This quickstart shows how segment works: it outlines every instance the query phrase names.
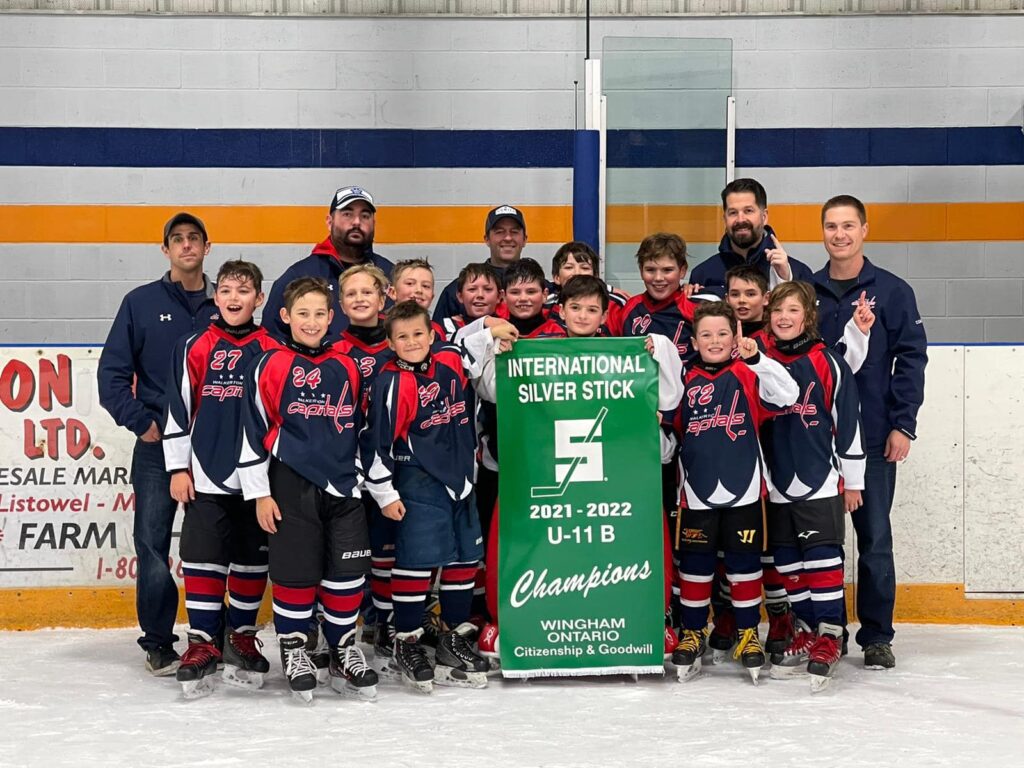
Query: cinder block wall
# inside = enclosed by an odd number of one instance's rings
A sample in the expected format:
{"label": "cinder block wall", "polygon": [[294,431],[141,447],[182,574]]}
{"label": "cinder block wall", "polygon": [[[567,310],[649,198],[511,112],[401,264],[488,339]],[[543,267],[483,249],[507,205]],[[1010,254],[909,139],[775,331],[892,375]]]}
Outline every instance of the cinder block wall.
{"label": "cinder block wall", "polygon": [[[527,253],[545,263],[568,230],[572,172],[567,162],[532,163],[529,148],[546,142],[541,130],[571,130],[582,118],[584,26],[578,18],[273,18],[0,14],[0,334],[9,342],[96,342],[102,340],[124,291],[163,272],[158,225],[125,234],[133,221],[161,221],[152,209],[220,211],[218,222],[260,206],[309,206],[309,231],[290,236],[269,212],[250,226],[267,241],[242,237],[246,223],[212,228],[211,269],[228,257],[252,257],[273,277],[323,235],[323,217],[331,191],[343,183],[360,183],[380,202],[379,250],[393,259],[426,254],[445,283],[467,260],[483,258],[480,208],[507,201],[538,212]],[[738,169],[765,182],[774,212],[849,192],[886,211],[885,231],[899,230],[900,216],[917,230],[916,240],[872,241],[868,256],[912,282],[933,341],[1024,341],[1024,137],[1019,130],[1024,102],[1024,17],[1020,16],[609,18],[592,22],[591,47],[596,58],[609,35],[731,38],[741,160],[757,129],[812,129],[823,146],[810,166],[795,133],[771,139],[795,143],[793,166],[777,158]],[[289,152],[318,130],[408,129],[409,152],[395,153],[384,134],[362,133],[329,158],[304,156],[303,163],[274,168],[276,145],[258,129],[279,129]],[[793,254],[819,268],[825,252],[806,232],[785,232],[778,232]],[[256,137],[206,137],[201,156],[188,155],[196,137],[190,129],[240,129]],[[477,130],[461,161],[440,131]],[[955,225],[943,205],[978,204],[975,217]],[[894,129],[937,128],[875,151]],[[508,130],[533,132],[504,158]],[[712,249],[712,241],[683,233],[701,254]],[[962,149],[977,135],[985,146]],[[1002,128],[1000,134],[960,130]],[[420,225],[431,238],[415,239]]]}

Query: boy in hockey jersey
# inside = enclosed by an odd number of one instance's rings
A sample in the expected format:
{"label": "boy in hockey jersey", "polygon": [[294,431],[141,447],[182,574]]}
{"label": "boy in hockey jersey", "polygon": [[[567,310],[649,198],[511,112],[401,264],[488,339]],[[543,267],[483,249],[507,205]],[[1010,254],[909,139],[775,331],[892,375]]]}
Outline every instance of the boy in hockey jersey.
{"label": "boy in hockey jersey", "polygon": [[[410,259],[396,263],[392,275],[392,285],[387,288],[387,296],[395,303],[411,300],[429,311],[435,295],[435,285],[433,269],[427,259]],[[431,323],[436,336],[436,341],[443,342],[447,341],[448,333],[444,327],[436,321]]]}
{"label": "boy in hockey jersey", "polygon": [[769,299],[769,287],[767,279],[758,268],[748,265],[741,265],[732,268],[725,274],[726,291],[725,300],[733,310],[737,318],[742,324],[744,336],[752,338],[757,342],[760,350],[764,351],[767,338],[765,310]]}
{"label": "boy in hockey jersey", "polygon": [[866,459],[862,436],[858,390],[852,372],[843,358],[824,344],[817,330],[817,300],[814,288],[805,282],[787,282],[774,289],[768,309],[774,342],[768,355],[783,364],[800,387],[799,401],[774,419],[766,447],[771,481],[767,518],[769,539],[777,568],[785,578],[785,587],[796,616],[794,637],[782,653],[772,654],[772,678],[786,677],[805,670],[812,675],[812,691],[824,688],[840,658],[843,627],[843,569],[844,515],[861,507]]}
{"label": "boy in hockey jersey", "polygon": [[[397,522],[395,564],[391,580],[396,635],[393,658],[407,681],[427,693],[434,683],[470,687],[485,687],[488,662],[476,654],[468,639],[477,629],[469,621],[473,588],[482,551],[482,535],[473,497],[476,439],[474,419],[475,395],[469,379],[480,374],[483,355],[490,354],[492,338],[511,338],[515,332],[506,324],[478,333],[464,344],[477,350],[478,355],[452,347],[432,350],[434,337],[428,312],[413,301],[395,305],[385,320],[389,342],[397,357],[382,369],[373,388],[364,443],[368,466],[366,486],[386,517]],[[433,670],[421,643],[423,614],[432,568],[440,568],[442,634],[439,638]]]}
{"label": "boy in hockey jersey", "polygon": [[651,333],[658,333],[667,337],[676,345],[680,358],[686,365],[694,356],[691,341],[693,315],[696,305],[681,286],[687,270],[687,250],[685,241],[676,234],[659,233],[647,236],[639,246],[636,259],[645,288],[645,292],[632,297],[616,315],[610,318],[609,327],[614,336],[642,336]]}
{"label": "boy in hockey jersey", "polygon": [[503,278],[503,297],[508,310],[508,321],[517,329],[520,338],[538,338],[548,336],[563,336],[564,332],[556,321],[549,318],[544,311],[547,284],[543,270],[537,261],[529,258],[522,258],[506,269]]}
{"label": "boy in hockey jersey", "polygon": [[448,338],[454,338],[458,331],[478,319],[495,316],[502,301],[502,295],[499,275],[489,263],[469,263],[460,272],[456,282],[457,288],[456,297],[465,308],[465,314],[442,318],[443,330]]}
{"label": "boy in hockey jersey", "polygon": [[[243,500],[237,467],[240,452],[244,370],[261,353],[278,345],[253,320],[253,311],[263,303],[261,270],[254,264],[240,260],[225,262],[218,272],[214,297],[220,316],[206,331],[182,339],[173,351],[163,443],[166,467],[171,474],[170,495],[185,506],[180,547],[189,623],[189,645],[175,674],[188,699],[212,693],[212,676],[223,657],[225,682],[243,687],[261,687],[270,665],[260,652],[256,632],[257,614],[265,590],[267,577],[266,535],[256,522],[254,502]],[[229,594],[227,617],[230,628],[221,654],[216,642],[223,634],[225,591]]]}
{"label": "boy in hockey jersey", "polygon": [[371,557],[365,515],[360,496],[362,472],[357,439],[363,424],[362,378],[355,360],[324,342],[333,314],[333,292],[321,278],[298,278],[285,289],[281,318],[289,327],[291,336],[283,348],[267,352],[251,366],[246,377],[243,445],[238,469],[245,499],[255,499],[258,523],[269,535],[269,573],[272,584],[274,619],[285,675],[294,694],[308,703],[317,684],[316,669],[307,652],[308,633],[318,599],[324,612],[323,630],[330,649],[330,683],[336,691],[365,698],[375,697],[377,678],[355,643],[356,623]]}
{"label": "boy in hockey jersey", "polygon": [[[560,294],[569,280],[576,275],[598,276],[600,267],[600,259],[594,250],[584,242],[573,241],[564,244],[556,251],[552,259],[552,279],[548,296],[545,301],[545,307],[549,316],[559,320],[562,316]],[[609,300],[609,310],[613,313],[618,312],[628,299],[628,294],[612,288],[602,281]]]}
{"label": "boy in hockey jersey", "polygon": [[[754,340],[744,336],[732,309],[722,301],[700,305],[694,315],[695,345],[698,356],[685,374],[683,398],[671,424],[680,444],[679,459],[681,471],[680,556],[682,636],[673,657],[681,681],[698,674],[706,644],[706,626],[717,551],[723,550],[739,641],[735,654],[750,673],[755,683],[765,659],[757,632],[761,603],[762,499],[765,490],[762,453],[759,441],[761,424],[771,415],[795,403],[798,392],[797,385],[781,365],[760,353]],[[740,351],[738,357],[733,357],[734,346]]]}

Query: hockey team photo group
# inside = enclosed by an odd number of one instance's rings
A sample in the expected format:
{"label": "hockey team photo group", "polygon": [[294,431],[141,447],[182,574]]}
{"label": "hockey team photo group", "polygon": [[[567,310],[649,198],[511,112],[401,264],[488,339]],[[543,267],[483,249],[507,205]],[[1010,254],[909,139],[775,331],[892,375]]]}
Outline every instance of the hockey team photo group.
{"label": "hockey team photo group", "polygon": [[[186,700],[215,693],[221,684],[257,690],[276,676],[295,698],[310,703],[318,687],[366,701],[441,686],[480,688],[499,677],[663,672],[686,684],[734,685],[708,665],[739,665],[750,682],[822,691],[840,663],[887,671],[895,666],[893,614],[896,594],[891,511],[899,464],[911,453],[924,393],[927,339],[912,287],[869,259],[870,208],[848,194],[821,203],[821,259],[808,265],[792,257],[769,221],[768,194],[756,179],[740,178],[721,190],[722,239],[717,254],[692,266],[685,232],[651,232],[634,246],[641,291],[632,296],[608,282],[593,243],[567,242],[552,253],[527,247],[530,219],[516,204],[498,204],[481,223],[481,256],[440,286],[427,259],[391,261],[374,248],[378,200],[360,185],[339,188],[325,207],[325,238],[278,277],[247,260],[217,258],[217,232],[184,210],[154,234],[170,265],[165,275],[124,295],[98,362],[99,402],[118,425],[136,436],[131,459],[140,661],[154,676],[175,678]],[[857,533],[855,616],[847,617],[844,546],[851,526]],[[168,558],[180,561],[188,637],[174,634],[180,594]],[[180,504],[180,536],[171,536]]]}

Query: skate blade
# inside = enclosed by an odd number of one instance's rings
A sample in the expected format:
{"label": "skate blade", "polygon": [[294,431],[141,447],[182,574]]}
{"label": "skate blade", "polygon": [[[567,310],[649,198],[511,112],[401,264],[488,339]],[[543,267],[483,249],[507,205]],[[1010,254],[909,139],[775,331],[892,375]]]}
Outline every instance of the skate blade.
{"label": "skate blade", "polygon": [[402,674],[392,659],[380,658],[374,658],[368,662],[370,666],[377,674],[380,682],[387,683],[401,683],[403,679]]}
{"label": "skate blade", "polygon": [[330,681],[330,675],[328,667],[321,668],[317,667],[315,673],[318,686],[326,686]]}
{"label": "skate blade", "polygon": [[681,683],[688,682],[700,676],[702,668],[702,660],[697,658],[694,663],[686,667],[676,666],[677,674],[677,681]]}
{"label": "skate blade", "polygon": [[753,668],[748,668],[746,670],[749,674],[752,682],[755,687],[759,686],[759,678],[761,671],[761,667],[757,667]]}
{"label": "skate blade", "polygon": [[726,662],[731,656],[731,650],[712,649],[712,657],[711,661],[713,665],[720,665]]}
{"label": "skate blade", "polygon": [[313,702],[313,690],[305,691],[296,691],[292,690],[291,696],[294,701],[305,706],[311,706]]}
{"label": "skate blade", "polygon": [[247,670],[231,665],[227,665],[222,674],[222,679],[224,683],[236,688],[252,690],[257,690],[263,687],[264,681],[264,673]]}
{"label": "skate blade", "polygon": [[432,694],[433,690],[433,680],[419,681],[413,680],[407,677],[403,676],[403,682],[417,692],[423,694]]}
{"label": "skate blade", "polygon": [[479,689],[486,688],[488,684],[487,677],[488,672],[469,672],[442,666],[436,666],[434,672],[434,683],[441,686],[462,688]]}
{"label": "skate blade", "polygon": [[348,698],[364,701],[372,701],[376,699],[377,693],[377,688],[376,684],[367,686],[359,687],[352,684],[343,677],[332,677],[330,681],[330,687],[338,693]]}
{"label": "skate blade", "polygon": [[791,679],[799,677],[803,677],[807,675],[806,666],[804,665],[793,667],[773,664],[770,669],[769,675],[772,679],[781,680]]}
{"label": "skate blade", "polygon": [[211,676],[207,676],[197,680],[181,682],[183,695],[186,700],[193,700],[203,698],[213,693],[214,689],[213,681]]}
{"label": "skate blade", "polygon": [[810,675],[810,690],[812,694],[823,692],[829,688],[832,678],[828,676],[814,675]]}

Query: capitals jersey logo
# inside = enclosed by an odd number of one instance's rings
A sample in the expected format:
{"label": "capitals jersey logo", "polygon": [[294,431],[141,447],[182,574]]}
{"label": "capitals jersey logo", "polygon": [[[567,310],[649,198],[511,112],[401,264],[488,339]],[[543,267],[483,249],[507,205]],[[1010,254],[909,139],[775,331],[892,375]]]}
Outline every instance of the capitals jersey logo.
{"label": "capitals jersey logo", "polygon": [[421,406],[425,406],[439,396],[441,391],[440,386],[438,382],[432,382],[426,386],[419,386],[418,391],[419,401]]}
{"label": "capitals jersey logo", "polygon": [[315,390],[321,381],[321,373],[318,366],[308,371],[299,366],[295,366],[292,371],[292,382],[295,387],[300,389],[308,386],[311,390]]}
{"label": "capitals jersey logo", "polygon": [[647,314],[633,319],[631,330],[633,335],[643,335],[647,333],[652,321],[650,314]]}
{"label": "capitals jersey logo", "polygon": [[819,420],[809,420],[809,418],[818,414],[817,404],[810,402],[811,395],[816,385],[816,382],[811,382],[808,386],[801,401],[796,403],[785,410],[779,415],[792,414],[798,414],[804,428],[808,429],[819,425]]}
{"label": "capitals jersey logo", "polygon": [[[694,414],[687,425],[686,432],[698,437],[703,432],[716,428],[724,428],[727,437],[733,442],[747,433],[746,429],[735,430],[734,428],[745,423],[747,414],[737,410],[740,392],[736,391],[733,397],[729,412],[723,415],[721,405],[717,405],[712,413]],[[688,403],[692,406],[695,397],[698,403],[705,404],[709,403],[715,386],[709,384],[699,388],[695,386],[688,391]]]}
{"label": "capitals jersey logo", "polygon": [[366,379],[372,378],[376,362],[376,358],[370,356],[366,356],[359,360],[358,363],[361,374]]}

